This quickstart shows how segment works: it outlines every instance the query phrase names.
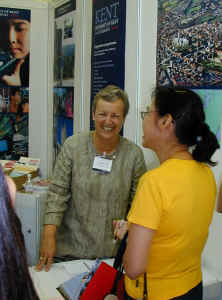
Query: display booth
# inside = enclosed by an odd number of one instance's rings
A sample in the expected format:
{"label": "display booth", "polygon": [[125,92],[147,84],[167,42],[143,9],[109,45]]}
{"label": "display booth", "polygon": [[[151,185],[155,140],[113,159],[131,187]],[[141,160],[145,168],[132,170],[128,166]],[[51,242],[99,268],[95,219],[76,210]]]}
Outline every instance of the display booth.
{"label": "display booth", "polygon": [[[30,39],[29,99],[29,156],[40,158],[40,173],[45,178],[51,175],[54,163],[55,135],[58,141],[62,140],[65,128],[58,132],[53,131],[55,124],[55,103],[59,108],[59,103],[68,97],[71,91],[73,101],[72,122],[74,134],[89,129],[90,125],[91,77],[92,19],[92,1],[86,0],[74,0],[75,6],[65,14],[58,11],[71,1],[65,0],[48,1],[32,0],[1,0],[1,7],[8,8],[14,8],[30,11],[31,20]],[[150,95],[156,81],[157,21],[157,9],[158,1],[136,0],[126,0],[125,64],[125,88],[130,98],[130,111],[124,126],[124,135],[140,145],[142,133],[140,115],[140,111],[151,102]],[[216,300],[219,293],[219,283],[222,279],[222,262],[221,258],[222,244],[221,232],[222,224],[222,215],[215,212],[206,247],[203,255],[204,277],[205,283],[208,288],[204,299]],[[212,169],[219,187],[222,170],[221,148],[214,154],[214,160],[218,161],[218,165]],[[152,151],[144,149],[148,170],[158,165],[157,159]],[[22,197],[18,196],[18,212],[21,218],[25,216],[19,207],[24,205]],[[59,54],[61,49],[74,52],[74,56],[65,57]],[[37,204],[39,200],[33,199],[33,210],[40,209]],[[67,61],[71,61],[74,70],[66,69]],[[40,244],[37,238],[36,243],[37,250]],[[37,258],[34,253],[32,263]],[[218,91],[222,94],[222,90]]]}

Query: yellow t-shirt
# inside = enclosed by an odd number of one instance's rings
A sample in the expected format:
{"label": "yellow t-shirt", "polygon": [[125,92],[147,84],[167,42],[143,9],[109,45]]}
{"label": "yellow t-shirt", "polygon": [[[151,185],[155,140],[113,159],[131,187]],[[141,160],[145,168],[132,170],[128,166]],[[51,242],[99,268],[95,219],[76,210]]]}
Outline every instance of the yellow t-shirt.
{"label": "yellow t-shirt", "polygon": [[[208,234],[208,228],[211,222],[216,198],[216,184],[212,171],[206,164],[197,162],[192,160],[169,159],[162,164],[157,168],[146,173],[141,177],[131,209],[128,215],[128,221],[148,228],[156,230],[152,242],[149,255],[147,270],[148,300],[167,300],[184,294],[197,285],[202,279],[201,266],[201,254],[205,244]],[[143,292],[143,274],[137,282],[129,279],[126,275],[125,282],[127,293],[133,298],[138,299],[142,298]]]}

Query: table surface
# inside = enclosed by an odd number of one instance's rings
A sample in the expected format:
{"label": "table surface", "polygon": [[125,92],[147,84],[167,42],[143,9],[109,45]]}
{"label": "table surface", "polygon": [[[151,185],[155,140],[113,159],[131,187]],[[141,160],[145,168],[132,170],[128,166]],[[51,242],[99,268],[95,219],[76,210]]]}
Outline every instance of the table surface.
{"label": "table surface", "polygon": [[[85,260],[76,260],[67,262],[57,263],[53,264],[49,272],[44,271],[44,270],[40,272],[35,270],[35,267],[33,266],[29,268],[34,284],[41,300],[65,300],[62,296],[56,289],[60,284],[67,280],[71,279],[73,276],[83,272],[87,272],[89,267],[90,269],[96,261],[94,260],[89,260],[83,259]],[[113,263],[113,259],[106,259],[102,260],[110,265],[114,264]]]}
{"label": "table surface", "polygon": [[[36,271],[34,266],[29,268],[35,286],[41,300],[64,300],[61,294],[56,289],[60,284],[78,274],[83,272],[87,272],[92,266],[95,262],[95,260],[89,260],[83,259],[85,260],[76,260],[72,261],[53,264],[49,272],[45,272],[44,270],[40,272]],[[208,286],[215,284],[220,284],[219,280],[203,266],[202,270],[203,272],[203,284],[205,288]],[[113,259],[106,259],[102,260],[110,265],[114,264],[113,263]]]}

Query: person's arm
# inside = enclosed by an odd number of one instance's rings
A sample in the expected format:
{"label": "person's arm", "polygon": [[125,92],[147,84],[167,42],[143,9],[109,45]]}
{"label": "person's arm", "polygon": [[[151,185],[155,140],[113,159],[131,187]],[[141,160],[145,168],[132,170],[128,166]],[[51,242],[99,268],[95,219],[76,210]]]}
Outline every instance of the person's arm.
{"label": "person's arm", "polygon": [[158,230],[161,219],[163,208],[163,204],[156,181],[151,172],[148,172],[140,178],[136,194],[133,201],[132,205],[127,218],[130,224],[129,229],[127,247],[123,259],[124,269],[127,275],[130,279],[134,279],[146,272],[151,245],[154,233]]}
{"label": "person's arm", "polygon": [[14,206],[15,201],[16,197],[16,187],[15,183],[11,177],[7,176],[6,177],[6,181],[8,186],[9,192],[11,203]]}
{"label": "person's arm", "polygon": [[218,195],[217,204],[217,212],[222,213],[222,184],[221,182]]}
{"label": "person's arm", "polygon": [[71,197],[71,190],[72,158],[72,144],[69,139],[64,145],[58,157],[54,171],[54,175],[51,183],[49,187],[48,197],[46,205],[44,221],[45,226],[44,227],[41,244],[40,255],[39,261],[36,267],[37,270],[42,270],[45,265],[46,272],[49,270],[53,261],[53,258],[56,252],[56,228],[61,224],[64,213],[68,207],[68,202]]}
{"label": "person's arm", "polygon": [[53,258],[56,252],[56,226],[54,225],[45,225],[43,230],[42,243],[41,241],[40,255],[39,260],[36,266],[36,270],[41,271],[45,266],[45,270],[48,271],[49,271],[50,268],[52,263],[53,263]]}
{"label": "person's arm", "polygon": [[123,260],[123,264],[126,274],[130,279],[134,280],[142,274],[146,272],[146,267],[147,269],[149,251],[155,230],[154,230],[138,225],[132,223],[130,226],[126,250],[124,254]]}
{"label": "person's arm", "polygon": [[[129,210],[133,199],[135,195],[138,183],[140,178],[147,170],[145,162],[143,153],[141,149],[137,147],[136,150],[135,159],[133,169],[132,179],[128,204],[128,210]],[[128,229],[128,222],[123,220],[113,220],[114,238],[117,239],[122,240],[124,236]]]}
{"label": "person's arm", "polygon": [[122,240],[127,231],[128,231],[129,225],[128,221],[122,220],[113,220],[114,237],[116,239]]}

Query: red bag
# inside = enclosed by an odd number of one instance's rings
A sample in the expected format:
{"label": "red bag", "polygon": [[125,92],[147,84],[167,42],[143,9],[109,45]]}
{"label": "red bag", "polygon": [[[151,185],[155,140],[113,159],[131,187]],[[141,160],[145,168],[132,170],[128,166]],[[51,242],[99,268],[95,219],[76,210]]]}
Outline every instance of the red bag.
{"label": "red bag", "polygon": [[[125,251],[126,245],[127,233],[121,242],[116,256],[113,267],[103,262],[102,261],[95,273],[80,297],[79,300],[103,300],[113,299],[124,300],[124,295],[125,291],[124,284],[124,277],[122,265],[122,257]],[[110,298],[111,294],[114,298]]]}
{"label": "red bag", "polygon": [[118,272],[116,269],[107,264],[103,262],[102,261],[100,265],[98,268],[89,283],[81,296],[80,295],[80,300],[103,300],[104,296],[108,294],[111,290]]}

